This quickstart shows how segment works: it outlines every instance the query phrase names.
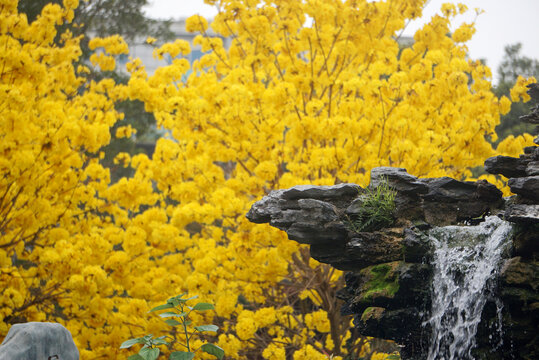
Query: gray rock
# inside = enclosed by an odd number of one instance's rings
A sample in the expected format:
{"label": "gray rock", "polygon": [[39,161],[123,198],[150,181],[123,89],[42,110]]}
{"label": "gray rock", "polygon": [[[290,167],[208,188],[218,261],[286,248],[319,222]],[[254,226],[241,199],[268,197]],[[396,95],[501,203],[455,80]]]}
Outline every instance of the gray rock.
{"label": "gray rock", "polygon": [[530,259],[537,258],[537,254],[539,253],[539,224],[535,223],[520,223],[518,227],[515,227],[515,231],[513,239],[513,253],[515,256],[519,256],[525,259]]}
{"label": "gray rock", "polygon": [[539,288],[539,262],[535,261],[523,261],[521,257],[515,257],[507,260],[500,272],[500,279],[504,285],[515,286],[526,288],[537,291]]}
{"label": "gray rock", "polygon": [[508,184],[512,192],[517,194],[525,198],[529,199],[533,201],[539,201],[539,174],[534,176],[525,177],[519,178],[513,178],[509,179]]}
{"label": "gray rock", "polygon": [[340,184],[333,186],[316,186],[306,185],[293,187],[289,189],[273,191],[261,200],[253,204],[247,215],[250,221],[256,223],[270,223],[270,225],[285,231],[290,239],[305,244],[333,244],[345,242],[347,230],[341,219],[342,210],[337,206],[345,207],[358,195],[361,189],[357,184]]}
{"label": "gray rock", "polygon": [[273,226],[282,230],[287,230],[293,223],[302,222],[326,223],[336,221],[338,221],[337,210],[333,205],[319,200],[311,199],[301,199],[297,201],[298,209],[288,209],[284,205],[283,210],[272,213],[269,223]]}
{"label": "gray rock", "polygon": [[406,194],[401,192],[396,194],[395,199],[395,210],[394,214],[396,218],[399,218],[413,220],[423,220],[425,216],[423,206],[423,200],[420,196],[412,194]]}
{"label": "gray rock", "polygon": [[505,156],[495,156],[487,159],[484,163],[485,169],[488,173],[495,174],[500,174],[508,178],[515,177],[521,177],[526,176],[526,167],[529,160],[526,159],[516,158]]}
{"label": "gray rock", "polygon": [[0,360],[45,360],[49,359],[72,360],[79,359],[79,352],[73,341],[71,334],[65,327],[57,323],[50,323],[31,322],[20,324],[14,324],[10,329],[4,340],[0,346]]}
{"label": "gray rock", "polygon": [[406,169],[389,167],[379,167],[371,169],[371,174],[370,187],[376,187],[383,181],[387,181],[389,186],[398,192],[410,194],[420,194],[427,193],[428,189],[426,185],[418,178],[407,173]]}
{"label": "gray rock", "polygon": [[290,200],[305,199],[309,198],[310,199],[326,200],[333,199],[341,199],[344,197],[356,197],[361,189],[361,187],[355,184],[345,183],[336,185],[330,186],[298,185],[282,191],[280,195],[283,199]]}
{"label": "gray rock", "polygon": [[510,204],[506,210],[505,214],[505,218],[509,221],[517,223],[539,223],[539,205],[514,204]]}
{"label": "gray rock", "polygon": [[[361,335],[394,340],[399,343],[409,344],[416,343],[421,343],[421,335],[425,331],[422,322],[421,312],[416,307],[412,307],[395,310],[390,310],[380,307],[370,307],[360,316],[354,316],[354,323]],[[415,349],[415,351],[410,351],[416,356],[421,354],[421,349]],[[404,348],[401,351],[401,357],[403,351],[408,349]],[[409,359],[410,357],[404,357]]]}
{"label": "gray rock", "polygon": [[337,208],[331,204],[320,200],[312,199],[300,199],[296,201],[299,209],[295,209],[276,211],[270,216],[270,225],[287,232],[289,239],[306,244],[313,244],[343,242],[346,235],[346,228],[339,218]]}
{"label": "gray rock", "polygon": [[402,250],[402,229],[384,229],[380,231],[372,232],[353,233],[353,238],[346,243],[316,244],[311,246],[310,250],[311,257],[321,262],[330,264],[334,267],[340,270],[358,270],[367,266],[399,260],[403,259]]}
{"label": "gray rock", "polygon": [[253,204],[246,216],[252,223],[266,223],[270,222],[271,218],[279,213],[288,209],[299,209],[297,202],[284,200],[281,196],[284,190],[277,190],[271,192],[260,200]]}
{"label": "gray rock", "polygon": [[424,212],[425,216],[425,221],[432,225],[441,226],[445,226],[455,224],[458,222],[458,216],[459,206],[455,203],[446,203],[434,201],[425,201],[423,205]]}
{"label": "gray rock", "polygon": [[[535,146],[527,146],[526,148],[525,146],[523,150],[525,155],[534,156],[534,155],[539,148],[539,147]],[[519,155],[522,156],[524,155]]]}
{"label": "gray rock", "polygon": [[519,119],[525,122],[532,124],[539,124],[539,111],[537,111],[526,115],[520,116]]}
{"label": "gray rock", "polygon": [[402,259],[402,240],[403,238],[402,229],[383,229],[385,230],[368,233],[357,233],[345,246],[345,256],[352,259],[356,259],[359,268],[363,268],[367,266],[390,262]]}
{"label": "gray rock", "polygon": [[253,204],[246,216],[252,223],[269,223],[272,219],[277,217],[281,218],[285,215],[280,215],[281,212],[288,210],[297,210],[302,209],[298,201],[301,199],[307,199],[322,200],[337,206],[347,204],[360,193],[361,187],[355,184],[339,184],[332,186],[299,185],[288,189],[277,190],[271,192],[260,200]]}
{"label": "gray rock", "polygon": [[400,261],[396,261],[387,263],[366,267],[358,272],[357,285],[353,291],[354,296],[350,302],[350,306],[356,313],[360,313],[368,307],[374,306],[378,306],[390,309],[396,309],[411,306],[416,306],[421,307],[421,303],[427,301],[429,297],[429,287],[431,279],[432,270],[430,266],[425,264],[417,264],[407,263]]}
{"label": "gray rock", "polygon": [[428,193],[424,197],[425,200],[432,201],[449,202],[451,203],[461,201],[469,202],[472,200],[481,200],[489,202],[492,201],[496,202],[502,200],[502,192],[493,185],[483,180],[474,182],[466,181],[460,181],[447,177],[441,177],[443,178],[425,179],[428,185]]}
{"label": "gray rock", "polygon": [[407,228],[403,231],[405,236],[402,243],[403,247],[403,253],[404,261],[414,263],[423,263],[430,258],[432,251],[432,243],[429,238],[427,234],[424,233],[416,227]]}
{"label": "gray rock", "polygon": [[289,239],[305,244],[339,244],[346,241],[346,228],[342,222],[320,223],[309,221],[307,222],[297,222],[292,224],[286,231]]}
{"label": "gray rock", "polygon": [[526,174],[529,176],[539,175],[539,161],[532,161],[527,164],[526,170]]}
{"label": "gray rock", "polygon": [[466,182],[460,181],[447,177],[432,179],[426,179],[429,188],[429,192],[423,196],[425,219],[428,223],[439,226],[443,226],[483,216],[490,210],[497,208],[503,204],[502,192],[493,185],[483,180],[472,182]]}

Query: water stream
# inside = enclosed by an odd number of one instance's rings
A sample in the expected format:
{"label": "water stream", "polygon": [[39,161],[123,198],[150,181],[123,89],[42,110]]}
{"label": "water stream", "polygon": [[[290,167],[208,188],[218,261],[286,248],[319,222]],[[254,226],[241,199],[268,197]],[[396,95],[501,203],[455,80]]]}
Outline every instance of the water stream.
{"label": "water stream", "polygon": [[[429,235],[435,247],[434,261],[434,273],[432,289],[432,307],[429,320],[425,323],[431,325],[432,331],[428,356],[428,360],[457,360],[474,359],[471,353],[476,344],[475,337],[483,308],[488,299],[492,297],[497,275],[501,267],[510,244],[511,225],[495,216],[491,216],[477,226],[450,226],[431,229]],[[498,318],[501,319],[501,302],[494,300],[498,308]],[[501,321],[499,321],[497,331],[501,331]]]}

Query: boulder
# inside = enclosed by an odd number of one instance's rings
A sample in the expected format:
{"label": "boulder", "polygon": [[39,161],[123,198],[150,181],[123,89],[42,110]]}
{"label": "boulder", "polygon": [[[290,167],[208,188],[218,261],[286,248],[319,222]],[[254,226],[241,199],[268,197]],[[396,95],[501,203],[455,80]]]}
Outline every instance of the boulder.
{"label": "boulder", "polygon": [[430,287],[431,270],[430,266],[423,264],[412,264],[399,261],[375,265],[364,268],[358,272],[355,279],[354,288],[352,291],[353,296],[349,302],[350,308],[356,313],[362,313],[364,309],[371,306],[387,308],[388,309],[396,309],[414,306],[421,308],[428,302]]}
{"label": "boulder", "polygon": [[526,174],[529,176],[539,175],[539,161],[532,161],[528,163],[526,169]]}
{"label": "boulder", "polygon": [[532,224],[534,225],[520,223],[516,228],[515,233],[513,239],[513,252],[515,256],[520,256],[527,259],[532,259],[537,256],[537,254],[539,251],[539,224]]}
{"label": "boulder", "polygon": [[422,326],[422,313],[416,307],[412,307],[395,310],[390,310],[380,307],[369,307],[362,312],[361,316],[357,315],[354,318],[354,324],[362,335],[380,338],[394,338],[398,343],[407,345],[402,346],[400,353],[403,359],[424,359],[425,349],[425,341],[422,335],[426,331]]}
{"label": "boulder", "polygon": [[508,184],[512,192],[517,194],[526,199],[533,201],[539,201],[539,175],[534,175],[536,176],[532,176],[517,178],[513,178],[509,179]]}
{"label": "boulder", "polygon": [[523,261],[521,257],[515,257],[508,260],[504,265],[500,272],[500,280],[506,285],[515,287],[528,288],[535,291],[539,290],[539,262],[535,261]]}
{"label": "boulder", "polygon": [[357,270],[372,265],[399,260],[403,259],[402,244],[402,229],[384,229],[374,232],[348,233],[349,241],[341,244],[337,243],[315,244],[311,245],[310,252],[311,257],[320,262],[330,264],[334,267],[340,270]]}
{"label": "boulder", "polygon": [[493,185],[484,180],[480,180],[475,182],[461,181],[446,177],[432,179],[425,179],[428,185],[428,193],[423,195],[425,219],[429,224],[440,226],[455,224],[460,221],[464,221],[483,216],[493,209],[498,208],[503,203],[502,192]]}
{"label": "boulder", "polygon": [[495,174],[500,174],[508,178],[515,177],[521,177],[526,176],[526,168],[529,161],[523,159],[506,156],[495,156],[487,159],[484,163],[485,169],[488,173]]}
{"label": "boulder", "polygon": [[532,224],[535,223],[539,223],[539,205],[531,204],[533,205],[523,204],[510,204],[507,208],[505,212],[505,216],[506,220],[517,223],[528,223]]}
{"label": "boulder", "polygon": [[376,187],[382,182],[386,181],[390,187],[400,193],[411,194],[415,195],[427,193],[428,187],[418,178],[407,173],[406,169],[389,167],[379,167],[371,169],[371,174],[370,187]]}
{"label": "boulder", "polygon": [[[395,208],[391,214],[394,222],[368,228],[357,224],[365,210],[366,192],[355,184],[344,184],[333,186],[296,186],[290,189],[274,191],[253,205],[247,216],[252,222],[269,224],[285,231],[290,239],[309,244],[311,257],[345,272],[345,287],[337,291],[337,297],[345,302],[341,313],[354,315],[354,322],[362,335],[388,339],[398,342],[402,359],[411,360],[425,359],[430,339],[430,326],[425,320],[431,305],[434,246],[430,233],[437,227],[449,225],[474,225],[484,221],[487,215],[496,215],[514,223],[513,248],[506,255],[519,256],[509,260],[501,271],[496,297],[487,301],[476,338],[475,359],[533,358],[539,348],[534,330],[539,319],[538,270],[537,255],[539,248],[539,180],[537,165],[539,161],[539,146],[524,148],[525,153],[518,158],[498,157],[489,159],[486,164],[489,171],[512,177],[509,182],[512,191],[519,195],[503,200],[501,191],[485,180],[471,182],[447,178],[420,179],[407,173],[405,169],[384,167],[372,169],[369,188],[373,189],[385,182],[395,191]],[[502,335],[491,334],[501,320],[504,331]]]}
{"label": "boulder", "polygon": [[420,225],[416,225],[409,228],[404,229],[404,234],[405,236],[402,243],[403,247],[403,257],[404,261],[414,263],[426,263],[430,257],[433,249],[431,241],[426,233],[423,232]]}
{"label": "boulder", "polygon": [[28,322],[30,323],[13,324],[0,347],[0,360],[28,360],[33,359],[46,360],[50,359],[69,360],[75,360],[79,359],[79,352],[73,341],[71,334],[65,327],[57,323]]}

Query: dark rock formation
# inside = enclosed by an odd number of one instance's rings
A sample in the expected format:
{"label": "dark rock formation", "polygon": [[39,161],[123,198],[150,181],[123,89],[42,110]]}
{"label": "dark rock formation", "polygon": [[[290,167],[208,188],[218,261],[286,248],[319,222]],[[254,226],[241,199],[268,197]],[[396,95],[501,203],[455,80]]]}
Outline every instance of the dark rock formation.
{"label": "dark rock formation", "polygon": [[[402,345],[401,355],[403,359],[425,359],[427,351],[430,331],[425,325],[423,314],[430,309],[432,273],[431,261],[433,246],[426,232],[432,227],[460,224],[471,224],[483,221],[486,215],[495,214],[515,224],[514,228],[512,257],[501,270],[497,295],[502,302],[503,337],[498,339],[491,328],[497,323],[500,305],[494,297],[485,305],[476,338],[478,342],[473,355],[478,359],[539,359],[539,336],[536,329],[539,319],[539,264],[537,255],[539,247],[539,146],[531,146],[518,158],[498,156],[487,160],[484,165],[488,172],[509,177],[510,188],[516,195],[504,201],[501,191],[486,181],[467,182],[448,178],[419,179],[400,168],[383,167],[372,169],[370,189],[386,182],[395,193],[394,223],[370,232],[358,232],[353,220],[361,213],[366,191],[355,184],[343,184],[332,186],[296,186],[290,189],[274,191],[253,205],[247,216],[250,221],[257,223],[267,223],[287,232],[290,239],[310,245],[311,257],[345,271],[346,287],[338,292],[338,297],[345,301],[342,312],[354,315],[354,323],[363,335],[394,340]],[[539,117],[539,106],[535,106],[532,115],[523,118],[536,124]],[[534,101],[539,101],[539,87],[532,85]],[[539,137],[534,141],[539,144]]]}
{"label": "dark rock formation", "polygon": [[525,159],[515,158],[507,156],[498,156],[487,159],[485,162],[485,170],[492,174],[500,174],[508,178],[515,177],[526,176],[526,170],[528,163],[532,160]]}
{"label": "dark rock formation", "polygon": [[73,341],[71,334],[65,327],[57,323],[50,323],[30,322],[22,324],[14,324],[10,329],[4,340],[0,346],[0,360],[58,359],[67,360],[79,360],[79,352]]}
{"label": "dark rock formation", "polygon": [[357,197],[361,188],[354,184],[341,184],[333,187],[315,186],[296,186],[290,189],[274,191],[260,201],[254,204],[247,215],[249,220],[255,223],[263,223],[268,222],[273,226],[286,232],[290,239],[307,244],[343,243],[346,236],[346,228],[339,214],[339,207]]}
{"label": "dark rock formation", "polygon": [[427,331],[422,325],[424,319],[419,315],[430,307],[430,285],[432,268],[424,262],[431,256],[431,245],[424,231],[435,225],[448,225],[483,217],[490,212],[497,212],[503,204],[502,193],[492,185],[484,181],[464,182],[449,178],[433,179],[419,179],[407,173],[405,169],[398,169],[385,167],[373,169],[371,175],[371,187],[386,181],[395,193],[395,226],[370,232],[356,232],[351,224],[353,217],[361,208],[363,189],[354,184],[343,184],[332,187],[298,186],[285,190],[274,191],[253,206],[246,217],[254,223],[267,223],[287,232],[290,239],[310,245],[311,256],[321,262],[330,264],[338,269],[347,270],[346,287],[338,296],[347,302],[344,311],[355,315],[355,323],[364,335],[395,340],[405,345],[401,352],[411,358],[424,351]]}
{"label": "dark rock formation", "polygon": [[514,204],[507,206],[505,213],[505,218],[509,221],[516,223],[539,223],[539,205]]}
{"label": "dark rock formation", "polygon": [[533,201],[539,201],[539,175],[537,176],[529,176],[514,178],[509,179],[508,184],[510,187],[511,191],[519,195],[523,198],[527,198]]}

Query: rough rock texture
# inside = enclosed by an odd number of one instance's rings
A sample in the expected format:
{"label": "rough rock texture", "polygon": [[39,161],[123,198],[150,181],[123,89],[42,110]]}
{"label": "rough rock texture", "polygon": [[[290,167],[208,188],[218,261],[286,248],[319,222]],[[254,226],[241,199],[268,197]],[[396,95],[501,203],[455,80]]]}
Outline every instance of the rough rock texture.
{"label": "rough rock texture", "polygon": [[74,343],[70,332],[63,326],[57,323],[50,323],[31,322],[20,324],[14,324],[10,329],[4,340],[0,346],[0,360],[18,360],[41,359],[45,360],[50,359],[73,360],[79,359],[79,352]]}
{"label": "rough rock texture", "polygon": [[248,219],[255,223],[263,223],[268,222],[273,226],[286,232],[290,239],[307,244],[341,243],[345,241],[347,231],[339,213],[339,207],[356,197],[361,189],[357,184],[341,184],[333,187],[321,186],[296,186],[290,189],[274,191],[260,201],[254,204],[247,215]]}
{"label": "rough rock texture", "polygon": [[505,213],[505,218],[511,222],[520,223],[539,223],[539,205],[514,204],[507,207]]}
{"label": "rough rock texture", "polygon": [[498,156],[487,159],[485,162],[485,170],[490,173],[495,174],[501,174],[508,178],[513,177],[526,176],[526,169],[529,161],[524,160],[519,158],[515,158],[506,156]]}
{"label": "rough rock texture", "polygon": [[[476,337],[477,345],[473,352],[476,359],[539,359],[539,336],[536,329],[539,319],[539,256],[539,146],[529,146],[519,158],[499,157],[487,159],[485,166],[488,172],[510,177],[509,184],[516,196],[503,200],[501,191],[487,181],[465,182],[449,178],[419,179],[401,168],[383,167],[372,169],[370,187],[376,187],[385,181],[395,192],[394,224],[369,232],[356,232],[352,221],[361,213],[363,190],[355,184],[343,184],[332,186],[296,186],[290,189],[274,191],[253,205],[247,216],[250,221],[257,223],[267,223],[287,232],[290,239],[310,245],[311,257],[345,271],[346,287],[338,291],[338,297],[345,301],[342,312],[354,315],[354,322],[362,335],[394,340],[401,345],[402,359],[426,359],[430,330],[424,326],[424,314],[431,308],[430,290],[432,279],[432,268],[430,264],[433,248],[426,232],[433,226],[481,223],[486,215],[494,214],[514,223],[512,257],[501,270],[497,297],[502,301],[503,338],[497,338],[491,327],[498,322],[498,305],[493,297],[485,306]],[[539,106],[534,106],[532,114],[522,120],[535,122],[539,117]],[[535,101],[539,101],[539,86],[532,84],[529,91]],[[539,137],[534,141],[539,145]]]}
{"label": "rough rock texture", "polygon": [[290,239],[310,245],[311,256],[318,261],[330,264],[338,269],[349,271],[346,276],[346,288],[339,292],[339,297],[347,303],[342,311],[355,315],[355,323],[364,335],[395,340],[404,345],[402,352],[405,357],[412,358],[424,351],[427,331],[422,325],[423,320],[420,315],[430,307],[430,285],[432,269],[425,263],[431,256],[432,247],[424,231],[435,225],[449,225],[482,217],[491,212],[498,212],[504,203],[501,192],[486,181],[464,182],[449,178],[431,179],[420,179],[407,173],[405,169],[384,167],[372,169],[370,187],[377,186],[384,180],[396,191],[395,226],[370,232],[354,232],[351,222],[361,207],[363,189],[353,184],[342,184],[328,187],[298,186],[289,189],[274,191],[253,205],[247,216],[250,221],[257,223],[267,223],[287,232]]}
{"label": "rough rock texture", "polygon": [[523,198],[528,199],[534,201],[539,201],[539,175],[534,176],[529,176],[509,179],[508,183],[512,192],[518,194]]}

